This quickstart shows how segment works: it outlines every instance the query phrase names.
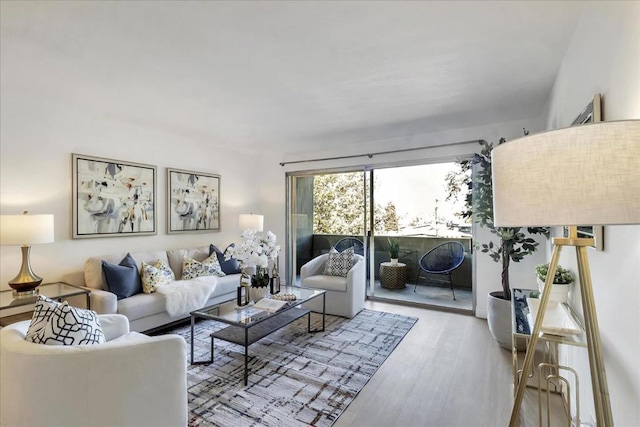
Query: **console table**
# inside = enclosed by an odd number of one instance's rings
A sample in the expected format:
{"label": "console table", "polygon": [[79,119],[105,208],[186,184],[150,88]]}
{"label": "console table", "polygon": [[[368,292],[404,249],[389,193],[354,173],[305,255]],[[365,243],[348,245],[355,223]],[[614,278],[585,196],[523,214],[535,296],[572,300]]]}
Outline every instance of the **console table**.
{"label": "console table", "polygon": [[[520,381],[525,381],[527,387],[537,388],[538,412],[538,425],[567,425],[571,420],[571,401],[579,402],[579,398],[574,395],[572,400],[571,394],[579,393],[579,389],[574,389],[572,383],[579,384],[577,372],[570,367],[559,365],[558,360],[558,346],[562,344],[587,348],[585,330],[567,303],[561,305],[581,332],[573,334],[557,335],[546,333],[544,327],[537,341],[542,347],[536,346],[537,352],[533,369],[525,376],[518,355],[518,351],[524,344],[526,349],[530,343],[534,320],[527,299],[539,294],[538,290],[522,289],[513,289],[512,296],[512,346],[514,394]],[[549,393],[563,394],[565,402],[562,406],[569,412],[564,419],[552,419]],[[580,409],[578,405],[575,409],[576,417],[573,421],[580,425]]]}

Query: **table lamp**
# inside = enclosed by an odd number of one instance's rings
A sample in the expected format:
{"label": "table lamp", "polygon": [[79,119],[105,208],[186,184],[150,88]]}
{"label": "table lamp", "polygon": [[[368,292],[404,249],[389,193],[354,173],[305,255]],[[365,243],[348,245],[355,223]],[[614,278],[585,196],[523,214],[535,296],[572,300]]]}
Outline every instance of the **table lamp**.
{"label": "table lamp", "polygon": [[49,243],[54,241],[54,216],[50,214],[44,215],[29,215],[26,210],[22,215],[0,215],[0,244],[3,246],[20,245],[22,253],[22,264],[19,273],[9,282],[9,286],[14,289],[13,296],[23,297],[37,295],[37,288],[42,281],[42,278],[33,273],[30,262],[30,245],[35,244]]}
{"label": "table lamp", "polygon": [[264,215],[250,214],[240,214],[239,219],[239,226],[240,230],[254,230],[259,232],[263,232],[263,227]]}
{"label": "table lamp", "polygon": [[[588,260],[587,247],[595,245],[593,238],[577,238],[576,225],[640,224],[640,119],[589,124],[530,135],[495,147],[492,152],[494,211],[494,225],[501,227],[542,226],[570,226],[569,237],[553,238],[553,250],[546,282],[523,365],[523,376],[531,372],[537,340],[539,336],[561,250],[564,246],[572,246],[576,248],[578,270],[597,426],[613,426],[613,422]],[[510,426],[516,426],[527,382],[520,380],[518,386],[511,415]]]}

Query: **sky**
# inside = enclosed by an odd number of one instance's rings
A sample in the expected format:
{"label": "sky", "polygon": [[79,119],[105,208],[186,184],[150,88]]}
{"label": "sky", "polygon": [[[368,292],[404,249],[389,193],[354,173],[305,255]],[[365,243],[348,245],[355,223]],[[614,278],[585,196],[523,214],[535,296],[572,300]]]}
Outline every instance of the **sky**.
{"label": "sky", "polygon": [[436,205],[438,208],[438,216],[459,223],[463,221],[454,214],[464,209],[463,195],[459,204],[445,201],[448,194],[445,188],[445,175],[456,168],[455,162],[446,163],[377,169],[374,172],[376,186],[374,196],[377,204],[384,206],[390,201],[395,204],[397,215],[403,217],[399,224],[407,223],[416,216],[425,218],[430,221],[434,218]]}

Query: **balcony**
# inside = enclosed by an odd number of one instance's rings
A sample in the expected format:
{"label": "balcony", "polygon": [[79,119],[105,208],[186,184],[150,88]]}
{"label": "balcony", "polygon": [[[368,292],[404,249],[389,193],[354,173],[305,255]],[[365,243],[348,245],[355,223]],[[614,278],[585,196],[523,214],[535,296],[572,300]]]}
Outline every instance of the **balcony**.
{"label": "balcony", "polygon": [[[470,312],[472,308],[472,276],[471,249],[472,243],[470,238],[411,237],[405,236],[375,236],[374,241],[374,295],[368,288],[368,295],[372,297],[400,301],[407,303],[424,305],[464,312]],[[415,285],[419,270],[418,263],[421,257],[432,248],[445,241],[457,241],[463,244],[465,248],[465,259],[462,265],[452,273],[452,279],[457,300],[452,299],[452,293],[448,285],[437,284],[438,276],[433,276],[433,280],[424,280],[424,274],[416,288]],[[380,286],[379,277],[380,263],[389,261],[389,256],[387,250],[389,238],[398,241],[400,247],[399,262],[406,264],[407,272],[407,287],[403,289],[385,289]],[[297,275],[299,275],[300,266],[319,255],[326,253],[341,239],[350,236],[340,235],[313,235],[297,236]]]}

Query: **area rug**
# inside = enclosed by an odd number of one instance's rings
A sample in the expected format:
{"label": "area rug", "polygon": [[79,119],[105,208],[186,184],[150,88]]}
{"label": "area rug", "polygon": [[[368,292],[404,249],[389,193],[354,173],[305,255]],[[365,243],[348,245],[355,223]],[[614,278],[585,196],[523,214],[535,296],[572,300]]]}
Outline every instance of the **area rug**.
{"label": "area rug", "polygon": [[[331,426],[369,380],[416,322],[417,318],[363,309],[353,320],[327,315],[325,331],[320,333],[308,333],[306,316],[250,346],[249,377],[247,386],[243,386],[244,347],[216,340],[215,345],[214,363],[207,365],[189,365],[187,374],[190,421],[190,427],[223,426]],[[209,320],[202,320],[195,325],[194,351],[196,360],[208,359],[210,347],[210,333],[225,325]],[[185,325],[165,332],[181,334],[190,343],[190,325]],[[312,314],[312,328],[321,326],[321,316]]]}

